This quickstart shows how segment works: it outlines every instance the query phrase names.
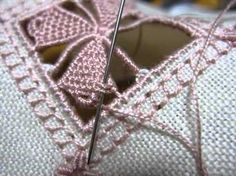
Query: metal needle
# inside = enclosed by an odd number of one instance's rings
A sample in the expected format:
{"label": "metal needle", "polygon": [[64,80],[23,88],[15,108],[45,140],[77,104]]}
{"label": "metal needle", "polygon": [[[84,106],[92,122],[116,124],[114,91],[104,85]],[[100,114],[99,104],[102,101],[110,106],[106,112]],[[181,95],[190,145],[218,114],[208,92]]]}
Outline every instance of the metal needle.
{"label": "metal needle", "polygon": [[[108,80],[109,76],[109,72],[110,68],[111,60],[113,53],[117,38],[117,35],[119,28],[122,15],[125,3],[125,0],[121,0],[121,1],[117,18],[114,31],[111,45],[109,53],[109,58],[108,56],[107,64],[105,69],[105,73],[103,81],[104,84],[106,84]],[[101,114],[102,107],[104,99],[104,93],[101,93],[100,96],[99,103],[97,107],[96,115],[95,120],[93,131],[90,145],[88,157],[88,163],[86,164],[90,164],[91,158],[93,153],[94,145],[95,142],[98,129],[99,121]]]}

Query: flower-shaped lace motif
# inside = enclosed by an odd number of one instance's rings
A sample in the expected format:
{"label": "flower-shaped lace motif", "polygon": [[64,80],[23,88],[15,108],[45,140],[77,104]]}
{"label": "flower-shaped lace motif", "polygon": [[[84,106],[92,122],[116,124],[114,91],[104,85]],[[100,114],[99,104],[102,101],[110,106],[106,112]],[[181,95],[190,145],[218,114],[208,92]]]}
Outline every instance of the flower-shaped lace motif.
{"label": "flower-shaped lace motif", "polygon": [[[99,92],[114,93],[118,93],[116,85],[110,76],[106,87],[103,83],[103,79],[105,71],[107,56],[107,50],[111,42],[109,38],[113,31],[119,6],[119,1],[115,0],[91,0],[89,1],[75,2],[79,13],[74,13],[63,8],[60,4],[52,6],[38,13],[30,18],[27,28],[29,34],[34,40],[36,50],[55,45],[69,43],[69,44],[58,60],[53,69],[53,73],[61,72],[59,71],[65,64],[68,58],[72,59],[67,69],[56,82],[59,87],[75,98],[76,102],[83,106],[91,107],[96,105],[99,96]],[[116,48],[115,53],[132,73],[136,74],[138,72],[138,68],[128,57],[126,53],[118,48]],[[137,15],[138,15],[132,8],[132,3],[127,3],[123,15],[122,19]],[[79,45],[81,49],[76,49]]]}

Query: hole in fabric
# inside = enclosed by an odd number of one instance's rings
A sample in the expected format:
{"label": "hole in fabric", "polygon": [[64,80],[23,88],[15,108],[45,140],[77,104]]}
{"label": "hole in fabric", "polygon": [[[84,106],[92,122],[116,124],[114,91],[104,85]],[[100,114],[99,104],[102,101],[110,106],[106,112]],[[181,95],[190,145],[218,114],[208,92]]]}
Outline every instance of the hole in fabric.
{"label": "hole in fabric", "polygon": [[29,20],[31,19],[25,19],[25,20],[20,22],[20,27],[22,32],[28,40],[30,43],[30,44],[35,45],[35,40],[29,33],[27,29],[27,27],[29,23]]}
{"label": "hole in fabric", "polygon": [[[182,31],[165,26],[157,23],[158,24],[145,24],[133,30],[124,32],[119,32],[118,36],[117,45],[120,47],[131,57],[135,64],[141,68],[145,68],[149,69],[157,65],[162,61],[164,57],[171,54],[191,41],[190,37]],[[121,60],[121,59],[114,55],[112,59],[110,73],[120,93],[123,92],[136,83],[137,78],[135,74],[131,72]],[[42,63],[48,64],[55,66],[65,50],[71,44],[77,39],[75,38],[69,42],[64,42],[64,44],[58,44],[48,47],[37,49],[41,57],[40,58]],[[56,84],[60,79],[69,68],[70,65],[80,51],[89,41],[85,41],[71,50],[60,66],[55,70],[51,72],[51,78]],[[85,123],[95,116],[96,111],[96,107],[85,108],[77,104],[75,97],[66,91],[68,90],[63,90],[64,95],[66,96],[71,107]],[[75,3],[71,1],[67,1],[60,4],[60,7],[67,11],[80,16],[89,21],[87,14]],[[21,27],[23,32],[33,46],[36,44],[35,38],[27,32],[27,27],[31,19],[29,18],[21,22]],[[89,2],[83,0],[83,4],[91,13],[96,14],[96,11]],[[112,93],[111,95],[105,95],[105,104],[109,104],[115,97]],[[123,26],[135,20],[135,18],[131,17],[123,20],[121,26]],[[39,20],[34,21],[36,28],[41,26],[43,21]],[[47,36],[44,38],[55,39],[56,37]],[[109,48],[106,47],[108,56]],[[146,97],[151,97],[147,92]],[[39,18],[36,16],[32,18]],[[95,18],[99,18],[96,15]],[[67,27],[70,27],[69,23]]]}
{"label": "hole in fabric", "polygon": [[[76,46],[74,49],[70,50],[69,54],[67,56],[63,61],[63,62],[58,69],[53,72],[52,75],[51,75],[54,80],[55,81],[56,81],[62,77],[62,76],[68,68],[71,63],[76,57],[78,55],[78,51],[80,51],[82,46],[85,44],[83,43],[81,43],[81,45]],[[62,51],[63,52],[65,48],[61,47],[62,48],[58,48],[57,53],[55,53],[55,56],[61,56]],[[51,55],[46,55],[45,51],[43,54],[42,52],[43,56],[47,56],[48,57],[43,59],[47,59],[47,60],[53,56]],[[51,53],[53,53],[52,50]],[[51,49],[53,49],[52,47]],[[61,49],[63,50],[60,50]]]}
{"label": "hole in fabric", "polygon": [[122,92],[126,90],[128,88],[135,83],[135,75],[131,72],[127,68],[121,61],[121,60],[114,56],[111,61],[111,65],[110,70],[111,75],[119,91]]}
{"label": "hole in fabric", "polygon": [[[62,92],[65,94],[69,101],[70,105],[74,108],[74,112],[79,116],[84,123],[88,123],[88,121],[95,117],[96,113],[96,107],[86,108],[88,107],[83,107],[77,104],[75,100],[70,94],[65,91]],[[111,94],[112,95],[105,95],[104,102],[105,105],[109,104],[113,100],[115,96]]]}
{"label": "hole in fabric", "polygon": [[[164,60],[166,56],[170,55],[181,48],[185,45],[191,42],[191,38],[185,33],[177,29],[174,29],[170,27],[159,24],[143,24],[143,25],[133,30],[125,32],[121,32],[118,34],[117,45],[121,47],[125,51],[126,51],[135,63],[141,68],[145,68],[150,69],[159,64]],[[111,67],[110,71],[111,71],[112,76],[115,81],[120,92],[124,91],[135,83],[135,75],[130,72],[126,68],[119,59],[114,56],[112,60]],[[125,20],[122,24],[126,23],[133,20],[133,17]]]}
{"label": "hole in fabric", "polygon": [[67,1],[63,3],[60,5],[60,6],[66,10],[75,14],[75,15],[79,15],[81,17],[86,18],[86,20],[90,21],[90,20],[85,12],[78,7],[77,4],[71,1]]}
{"label": "hole in fabric", "polygon": [[117,45],[121,46],[132,58],[135,63],[142,68],[151,68],[157,65],[163,61],[165,57],[170,55],[181,48],[182,48],[187,44],[191,42],[192,38],[184,32],[174,28],[160,24],[156,23],[157,24],[145,24],[133,30],[119,33]]}
{"label": "hole in fabric", "polygon": [[147,92],[145,95],[147,99],[148,98],[151,97],[152,93],[151,95],[151,92]]}
{"label": "hole in fabric", "polygon": [[44,63],[53,64],[51,65],[56,64],[56,61],[57,63],[59,57],[66,47],[66,45],[55,45],[57,46],[48,47],[44,49],[43,49],[40,51],[41,57],[42,62]]}
{"label": "hole in fabric", "polygon": [[81,119],[82,121],[83,119],[83,122],[87,123],[94,115],[95,117],[96,112],[96,108],[85,108],[77,105],[76,101],[75,100],[70,94],[65,91],[63,91],[66,96],[68,99],[70,104],[74,109],[74,110]]}

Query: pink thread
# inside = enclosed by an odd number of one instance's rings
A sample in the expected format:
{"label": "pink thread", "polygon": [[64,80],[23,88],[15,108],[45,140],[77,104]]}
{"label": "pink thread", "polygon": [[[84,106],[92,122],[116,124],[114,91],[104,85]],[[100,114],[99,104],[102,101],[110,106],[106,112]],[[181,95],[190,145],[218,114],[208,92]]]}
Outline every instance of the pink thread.
{"label": "pink thread", "polygon": [[64,165],[58,168],[56,174],[56,176],[72,176],[70,175],[75,174],[81,176],[98,176],[101,175],[96,172],[97,171],[92,171],[86,163],[87,163],[86,157],[86,153],[84,151],[80,151],[75,155],[75,159],[74,159],[71,164]]}
{"label": "pink thread", "polygon": [[[35,110],[36,115],[37,115],[42,122],[46,130],[48,130],[51,134],[55,144],[57,144],[62,150],[68,145],[72,143],[72,140],[65,141],[55,138],[54,139],[54,134],[59,131],[63,132],[67,132],[68,136],[73,136],[74,132],[65,125],[65,119],[60,117],[56,114],[55,107],[49,106],[48,104],[46,95],[44,94],[45,92],[39,90],[41,85],[41,81],[36,77],[32,76],[35,74],[31,67],[26,67],[27,64],[23,61],[25,58],[21,56],[18,46],[15,42],[14,38],[12,36],[14,33],[10,27],[6,31],[8,32],[7,35],[11,44],[13,45],[12,52],[10,53],[5,53],[12,55],[16,55],[21,61],[20,63],[15,65],[11,65],[7,64],[7,55],[6,56],[0,55],[0,56],[4,58],[5,62],[9,69],[9,71],[13,77],[16,81],[19,88],[19,89],[25,93],[25,95],[29,97],[29,94],[35,91],[36,90],[38,90],[42,96],[42,98],[32,99],[28,98],[28,100],[34,110],[38,105],[39,105],[43,104],[49,107],[51,107],[53,114],[49,114],[44,112],[38,111]],[[22,66],[23,65],[25,66],[27,71],[24,77],[19,77],[19,75],[14,75],[13,73],[15,69],[17,69],[18,66]],[[31,87],[27,88],[21,87],[21,83],[27,78],[34,82],[37,86],[35,87]],[[47,121],[51,119],[59,123],[59,126],[51,126],[47,124]],[[66,158],[66,153],[65,155],[62,151],[62,155]],[[5,45],[6,45],[10,42],[6,42]]]}
{"label": "pink thread", "polygon": [[[68,43],[70,44],[59,59],[55,67],[54,74],[58,71],[71,54],[73,48],[79,45],[83,46],[80,52],[76,55],[63,75],[57,80],[57,85],[72,96],[79,105],[89,107],[96,106],[98,99],[99,92],[119,94],[114,81],[110,78],[107,85],[103,85],[102,82],[105,72],[104,73],[107,57],[106,50],[107,46],[104,42],[108,43],[109,37],[113,30],[113,26],[115,22],[119,3],[114,0],[99,1],[93,0],[91,2],[95,9],[98,20],[94,17],[92,13],[87,10],[82,4],[76,3],[78,7],[87,14],[92,23],[84,17],[77,15],[64,9],[58,5],[53,6],[44,11],[42,11],[30,18],[27,29],[30,36],[34,38],[35,42],[35,46],[36,50],[46,47],[58,44]],[[116,49],[116,53],[129,70],[135,74],[137,73],[138,68],[123,51]],[[131,3],[127,3],[123,17],[124,18],[131,16],[138,15],[133,12]],[[81,41],[86,41],[85,46]]]}
{"label": "pink thread", "polygon": [[[101,90],[102,89],[98,90],[101,91]],[[170,79],[170,78],[169,77],[169,79]]]}
{"label": "pink thread", "polygon": [[197,135],[196,140],[197,146],[196,144],[197,152],[197,158],[198,162],[197,163],[198,165],[199,175],[206,176],[208,175],[207,170],[204,166],[203,164],[202,153],[201,136],[202,127],[200,113],[199,102],[197,93],[196,88],[195,88],[198,76],[197,77],[198,68],[201,59],[205,57],[203,56],[206,51],[207,47],[208,47],[214,33],[219,23],[223,16],[236,2],[236,0],[232,0],[227,6],[217,17],[212,24],[209,30],[208,35],[204,43],[204,45],[201,51],[199,58],[197,59],[197,63],[195,68],[194,69],[194,78],[191,85],[190,86],[190,94],[191,100],[194,106],[195,106],[196,114],[196,131]]}
{"label": "pink thread", "polygon": [[[213,23],[210,28],[202,49],[200,49],[199,53],[200,53],[198,57],[197,58],[197,64],[192,65],[191,67],[193,70],[194,77],[192,78],[190,86],[190,94],[191,100],[195,108],[196,112],[196,117],[195,121],[196,125],[196,130],[195,130],[197,134],[196,141],[196,147],[195,147],[190,144],[188,145],[189,142],[175,131],[169,127],[163,126],[165,124],[153,122],[155,123],[153,124],[158,124],[159,127],[164,130],[171,134],[174,134],[174,136],[180,139],[184,144],[190,148],[195,157],[199,175],[203,176],[207,176],[208,174],[206,167],[203,162],[202,154],[201,141],[201,122],[199,104],[197,93],[196,94],[195,88],[196,82],[200,72],[201,72],[198,67],[200,63],[201,58],[202,59],[206,60],[204,54],[206,51],[207,47],[211,44],[210,41],[213,35],[213,34],[217,27],[224,14],[236,3],[236,0],[232,0],[219,16],[216,19]],[[109,107],[106,107],[108,111],[113,112],[119,113],[122,115],[131,116],[135,116],[140,120],[142,120],[138,123],[142,123],[144,121],[141,119],[146,119],[144,120],[153,123],[152,118],[153,111],[152,113],[151,111],[149,115],[142,114],[141,112],[133,114],[132,114],[125,112],[119,112],[119,110],[109,109]],[[168,90],[166,90],[164,86],[164,82],[159,83],[166,94],[167,95],[169,95]],[[177,69],[173,71],[173,74],[176,74],[181,70],[177,68]],[[172,75],[168,75],[165,79],[170,80]],[[141,101],[137,103],[140,105],[146,100],[141,100]],[[174,97],[176,96],[178,91],[172,96]],[[182,69],[183,66],[178,67]],[[169,99],[172,97],[166,97]],[[183,81],[182,84],[184,84]],[[178,80],[178,75],[177,78]]]}

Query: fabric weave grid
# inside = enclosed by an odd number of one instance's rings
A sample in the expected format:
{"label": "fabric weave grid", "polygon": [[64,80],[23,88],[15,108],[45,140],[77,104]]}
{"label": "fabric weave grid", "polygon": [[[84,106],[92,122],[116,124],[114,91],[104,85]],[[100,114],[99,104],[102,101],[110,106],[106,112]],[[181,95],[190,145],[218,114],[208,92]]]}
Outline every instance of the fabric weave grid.
{"label": "fabric weave grid", "polygon": [[[192,43],[179,52],[171,56],[161,65],[151,70],[145,78],[137,85],[136,85],[123,94],[123,98],[116,99],[109,107],[105,107],[103,114],[101,131],[99,135],[98,147],[93,167],[98,168],[106,175],[116,175],[116,171],[124,174],[138,174],[154,175],[160,171],[164,175],[181,175],[196,174],[195,168],[199,162],[196,155],[193,126],[194,124],[192,118],[188,119],[188,108],[182,110],[180,105],[184,102],[185,98],[180,99],[178,104],[178,99],[184,92],[186,98],[188,92],[187,88],[193,76],[191,66],[193,66],[196,60],[194,59],[204,42],[204,38],[207,34],[207,31],[198,32],[196,27],[182,23],[171,19],[155,17],[143,19],[123,30],[128,30],[146,22],[153,23],[155,22],[170,25],[188,31],[190,35],[195,37]],[[49,81],[52,78],[46,76],[42,78],[40,75],[45,72],[43,64],[39,63],[39,56],[28,49],[25,43],[13,22],[4,22],[3,34],[8,37],[0,41],[1,56],[20,88],[27,96],[30,103],[33,108],[36,115],[41,118],[45,127],[52,135],[55,142],[62,150],[62,154],[67,161],[67,167],[59,167],[58,174],[63,174],[67,175],[77,170],[83,170],[78,163],[83,163],[83,152],[86,152],[89,143],[92,123],[86,126],[77,126],[68,116],[60,112],[66,111],[71,112],[70,106],[60,108],[61,100],[66,106],[66,99],[60,98],[58,104],[58,99],[54,95],[49,92],[56,90],[53,83]],[[210,175],[220,174],[227,175],[233,175],[235,168],[232,166],[235,161],[234,135],[232,135],[235,128],[228,122],[224,122],[222,128],[229,128],[232,130],[226,130],[221,142],[217,142],[218,135],[209,134],[206,130],[212,127],[216,130],[222,129],[219,126],[225,119],[224,112],[231,112],[234,114],[232,107],[226,106],[229,111],[225,110],[217,116],[207,114],[219,108],[214,108],[209,112],[209,106],[208,101],[215,97],[216,91],[213,96],[210,92],[199,100],[207,100],[203,102],[199,102],[203,118],[203,158],[205,167]],[[206,79],[206,83],[210,80],[222,80],[225,84],[226,90],[222,89],[221,95],[226,93],[225,100],[217,105],[222,107],[230,102],[234,105],[234,97],[227,94],[233,91],[235,87],[230,84],[233,80],[234,61],[233,56],[235,36],[233,27],[227,28],[220,26],[214,35],[214,39],[207,50],[205,58],[201,60],[199,74],[201,74],[200,79]],[[143,160],[137,161],[126,167],[121,168],[123,162],[127,161],[123,155],[133,156],[131,152],[142,151],[144,156]],[[157,164],[158,161],[166,160],[166,156],[171,153],[172,147],[168,146],[174,146],[177,148],[175,157],[167,160],[167,165],[162,162],[158,165],[157,170],[153,169],[152,163]],[[137,142],[140,140],[151,138],[161,142],[159,144],[153,141],[146,145]],[[145,130],[149,128],[163,132],[167,135],[159,140],[159,132],[151,133]],[[149,157],[153,154],[153,149],[155,149],[154,153],[162,151],[163,155],[149,161]],[[225,68],[221,72],[231,73],[225,77],[218,76],[217,69]],[[223,168],[228,168],[221,170],[217,169],[224,159],[230,164],[222,164]],[[197,87],[200,86],[203,91],[207,89],[205,84],[199,83]],[[222,153],[218,150],[223,147],[229,150]],[[167,141],[166,142],[168,134],[176,137]],[[181,113],[175,118],[174,109]],[[223,100],[219,96],[211,102]],[[151,108],[158,108],[153,110],[154,114],[148,114]],[[189,161],[190,164],[183,168],[184,163]],[[132,149],[127,149],[127,145],[132,144]],[[142,162],[147,162],[147,165],[138,165]],[[164,169],[170,166],[173,166],[172,170]],[[32,79],[34,83],[29,83],[27,79]],[[182,162],[173,164],[174,160]],[[143,133],[141,137],[137,137],[139,133]],[[163,98],[168,101],[163,104]],[[108,168],[113,168],[113,174]],[[19,56],[14,60],[14,55]],[[149,168],[147,171],[142,166]],[[8,19],[12,14],[13,13],[8,14]],[[216,150],[210,151],[216,146]],[[159,98],[160,102],[152,102],[158,100]],[[234,124],[234,117],[231,122]],[[29,16],[34,16],[34,12]],[[48,86],[48,82],[53,88]],[[35,93],[39,91],[41,95]],[[214,126],[214,122],[219,125]],[[187,155],[187,159],[182,159]],[[224,118],[218,118],[222,115]],[[223,158],[227,155],[227,159]]]}

